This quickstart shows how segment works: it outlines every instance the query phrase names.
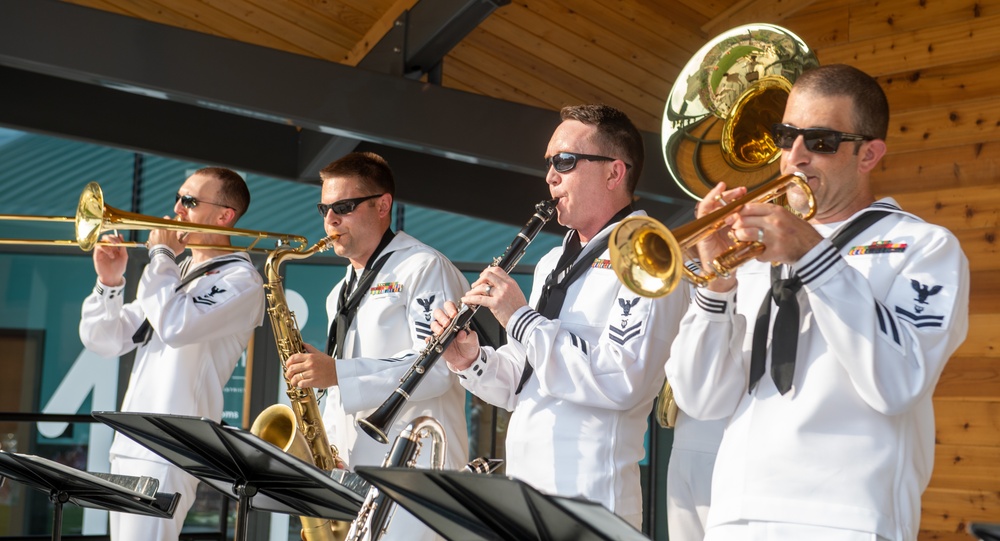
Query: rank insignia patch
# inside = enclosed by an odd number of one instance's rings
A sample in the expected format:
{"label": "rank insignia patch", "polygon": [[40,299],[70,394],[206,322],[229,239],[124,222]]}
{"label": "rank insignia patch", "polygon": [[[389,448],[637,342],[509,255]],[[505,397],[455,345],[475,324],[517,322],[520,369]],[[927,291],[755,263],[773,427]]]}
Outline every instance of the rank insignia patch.
{"label": "rank insignia patch", "polygon": [[428,299],[418,298],[416,300],[424,310],[423,314],[426,321],[430,321],[432,313],[431,310],[431,306],[435,299],[436,295],[431,295]]}

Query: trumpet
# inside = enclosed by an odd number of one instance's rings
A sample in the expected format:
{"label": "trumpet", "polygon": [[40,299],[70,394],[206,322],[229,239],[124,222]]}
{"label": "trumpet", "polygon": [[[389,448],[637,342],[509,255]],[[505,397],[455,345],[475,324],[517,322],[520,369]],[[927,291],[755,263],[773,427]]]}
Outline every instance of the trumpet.
{"label": "trumpet", "polygon": [[[119,247],[139,247],[145,244],[134,242],[109,243],[98,240],[102,233],[114,230],[146,230],[161,229],[177,231],[248,237],[255,239],[247,246],[217,245],[187,245],[191,249],[205,249],[252,252],[259,241],[266,238],[275,239],[278,243],[302,247],[308,242],[303,236],[254,230],[188,223],[133,213],[105,205],[103,193],[98,183],[90,181],[81,193],[75,217],[24,215],[0,215],[0,220],[43,221],[50,222],[75,222],[75,239],[41,239],[37,240],[23,239],[0,239],[0,244],[77,246],[84,251],[89,251],[99,245],[111,245]],[[269,253],[268,249],[259,251]]]}
{"label": "trumpet", "polygon": [[817,211],[815,197],[803,173],[797,172],[773,179],[723,207],[701,218],[670,231],[655,219],[644,216],[629,217],[621,221],[613,230],[609,238],[609,245],[612,267],[624,285],[641,296],[657,298],[669,294],[677,287],[682,277],[701,288],[716,278],[730,276],[732,271],[764,251],[764,245],[756,241],[734,241],[731,246],[707,265],[701,263],[702,275],[685,264],[687,251],[694,248],[698,242],[726,227],[726,218],[740,210],[745,204],[782,201],[789,190],[796,187],[804,193],[808,208],[801,212],[792,211],[806,221]]}
{"label": "trumpet", "polygon": [[[357,420],[358,426],[368,435],[381,443],[388,443],[388,431],[413,391],[451,343],[457,337],[459,332],[468,326],[479,307],[463,305],[443,331],[432,339],[400,380],[400,384],[392,394],[368,417]],[[535,206],[535,213],[522,228],[501,257],[495,258],[491,265],[510,272],[521,258],[529,244],[542,228],[555,214],[557,199],[540,201]]]}

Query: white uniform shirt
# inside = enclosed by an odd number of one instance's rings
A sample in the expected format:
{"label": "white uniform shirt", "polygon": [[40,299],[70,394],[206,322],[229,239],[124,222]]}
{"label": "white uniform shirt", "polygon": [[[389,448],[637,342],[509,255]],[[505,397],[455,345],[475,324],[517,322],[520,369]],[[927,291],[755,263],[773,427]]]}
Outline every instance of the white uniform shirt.
{"label": "white uniform shirt", "polygon": [[[343,358],[336,360],[339,385],[330,389],[324,401],[323,417],[329,437],[351,468],[360,465],[382,465],[386,454],[400,432],[415,418],[424,415],[434,417],[445,429],[447,441],[446,469],[459,469],[468,462],[468,440],[465,413],[465,392],[442,359],[427,373],[400,412],[388,433],[389,444],[380,444],[358,428],[355,419],[366,417],[393,393],[402,377],[425,346],[425,338],[430,336],[431,313],[446,301],[459,299],[469,288],[468,280],[443,255],[404,232],[398,232],[381,254],[392,252],[361,301],[356,315],[345,337]],[[327,299],[327,308],[330,321],[335,317],[341,288],[346,285],[346,278],[334,287]],[[429,441],[422,441],[425,446],[417,462],[427,468],[430,459]]]}
{"label": "white uniform shirt", "polygon": [[[244,253],[222,255],[202,264],[223,259],[233,261],[191,281],[180,292],[175,292],[183,273],[167,247],[157,246],[150,250],[150,264],[143,270],[135,301],[124,304],[124,285],[112,288],[99,283],[83,303],[79,334],[86,348],[104,357],[118,357],[138,347],[121,411],[129,412],[158,413],[204,417],[220,421],[223,409],[223,387],[230,377],[254,330],[263,320],[265,302],[262,278]],[[163,462],[163,458],[129,438],[116,433],[110,452],[114,455]],[[146,346],[133,343],[133,335],[146,318],[155,331]],[[199,273],[197,267],[188,273]]]}
{"label": "white uniform shirt", "polygon": [[825,239],[792,267],[804,284],[798,295],[801,321],[792,391],[780,396],[771,378],[769,351],[766,371],[752,394],[747,392],[753,325],[764,294],[770,289],[770,265],[752,262],[738,269],[738,290],[725,295],[699,290],[677,338],[667,370],[679,407],[696,418],[715,419],[732,416],[722,441],[714,472],[709,526],[740,520],[785,522],[850,529],[898,540],[916,540],[920,517],[920,499],[932,472],[934,448],[933,390],[948,358],[964,340],[968,325],[968,263],[955,236],[902,211],[888,198],[872,206],[894,211],[855,237],[839,252]]}
{"label": "white uniform shirt", "polygon": [[[496,350],[484,348],[481,358],[462,373],[464,386],[486,402],[513,411],[506,436],[506,473],[543,491],[564,496],[580,496],[598,502],[621,516],[642,516],[642,502],[638,462],[645,456],[643,438],[653,401],[662,385],[669,347],[688,302],[687,287],[659,299],[642,298],[623,286],[610,266],[610,256],[606,249],[569,288],[558,319],[549,320],[527,306],[518,310],[507,323],[508,344]],[[536,305],[546,277],[556,265],[562,252],[561,246],[544,255],[536,267],[530,305]],[[526,359],[535,370],[520,394],[515,394]],[[590,241],[605,244],[614,223]],[[646,215],[642,210],[631,215]]]}

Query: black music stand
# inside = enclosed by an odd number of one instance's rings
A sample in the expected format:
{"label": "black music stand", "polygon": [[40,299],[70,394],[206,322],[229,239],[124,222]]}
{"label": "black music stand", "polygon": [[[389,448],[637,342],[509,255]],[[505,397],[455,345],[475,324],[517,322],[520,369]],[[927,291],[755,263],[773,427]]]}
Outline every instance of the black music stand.
{"label": "black music stand", "polygon": [[76,469],[41,457],[0,451],[0,483],[6,478],[21,482],[31,487],[48,493],[50,501],[54,504],[52,539],[56,541],[61,540],[63,505],[68,502],[79,506],[118,512],[148,515],[163,518],[171,518],[181,495],[155,492],[155,484],[148,485],[150,490],[133,490],[98,475]]}
{"label": "black music stand", "polygon": [[249,509],[351,522],[357,515],[368,491],[367,484],[352,473],[341,470],[326,472],[294,456],[285,453],[276,446],[244,430],[203,418],[173,415],[114,412],[94,412],[93,416],[228,496],[238,500],[235,541],[242,541],[246,537]]}
{"label": "black music stand", "polygon": [[451,540],[519,541],[528,540],[551,541],[590,541],[595,540],[648,541],[648,537],[598,503],[582,499],[545,495],[522,481],[508,477],[452,471],[403,468],[359,467],[355,471],[382,492],[444,537]]}
{"label": "black music stand", "polygon": [[1000,524],[984,523],[971,523],[968,527],[968,533],[972,534],[978,539],[982,541],[1000,541]]}

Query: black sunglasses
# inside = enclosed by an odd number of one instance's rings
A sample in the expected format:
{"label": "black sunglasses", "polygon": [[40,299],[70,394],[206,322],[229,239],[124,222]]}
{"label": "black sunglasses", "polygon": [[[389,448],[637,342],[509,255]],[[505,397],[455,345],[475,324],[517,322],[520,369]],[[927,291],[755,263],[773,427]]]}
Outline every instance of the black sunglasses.
{"label": "black sunglasses", "polygon": [[[578,153],[566,152],[559,152],[546,159],[547,167],[553,167],[557,172],[564,173],[568,172],[575,168],[578,160],[601,161],[615,161],[616,158]],[[625,163],[626,168],[632,167],[629,164]]]}
{"label": "black sunglasses", "polygon": [[382,196],[385,193],[349,199],[340,200],[330,204],[318,203],[317,207],[321,216],[326,217],[327,213],[331,210],[338,215],[345,215],[354,211],[360,203],[372,199]]}
{"label": "black sunglasses", "polygon": [[[874,137],[857,134],[841,132],[835,130],[820,128],[798,128],[785,124],[777,123],[772,126],[772,132],[776,146],[782,149],[790,149],[799,135],[803,136],[804,145],[811,152],[823,154],[833,154],[838,151],[839,145],[842,141],[867,141],[874,140]],[[854,154],[859,152],[856,146]]]}
{"label": "black sunglasses", "polygon": [[179,201],[181,202],[182,206],[188,209],[193,209],[202,203],[233,209],[231,206],[207,201],[197,199],[197,198],[191,195],[182,195],[178,193],[175,196],[175,204]]}

